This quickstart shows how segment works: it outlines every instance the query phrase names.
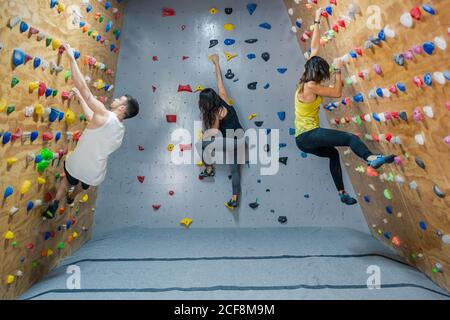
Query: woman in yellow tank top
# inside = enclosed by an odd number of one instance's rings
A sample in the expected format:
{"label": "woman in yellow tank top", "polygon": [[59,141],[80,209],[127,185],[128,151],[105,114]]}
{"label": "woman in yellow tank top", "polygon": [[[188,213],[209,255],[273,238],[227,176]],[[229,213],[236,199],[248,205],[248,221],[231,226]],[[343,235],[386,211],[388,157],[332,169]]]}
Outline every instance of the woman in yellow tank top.
{"label": "woman in yellow tank top", "polygon": [[342,202],[348,205],[352,205],[357,203],[356,199],[352,198],[345,190],[342,176],[342,172],[338,150],[334,147],[340,147],[347,146],[370,166],[376,169],[387,163],[393,163],[395,156],[373,155],[364,143],[355,135],[342,131],[320,128],[319,110],[322,103],[323,97],[337,98],[342,95],[342,87],[341,68],[343,63],[341,59],[335,59],[334,64],[335,83],[333,87],[324,86],[320,83],[330,78],[330,66],[324,59],[318,56],[319,44],[319,30],[322,8],[316,11],[310,56],[305,65],[305,70],[300,80],[295,96],[295,117],[296,143],[299,149],[305,152],[330,159],[330,170],[335,184]]}

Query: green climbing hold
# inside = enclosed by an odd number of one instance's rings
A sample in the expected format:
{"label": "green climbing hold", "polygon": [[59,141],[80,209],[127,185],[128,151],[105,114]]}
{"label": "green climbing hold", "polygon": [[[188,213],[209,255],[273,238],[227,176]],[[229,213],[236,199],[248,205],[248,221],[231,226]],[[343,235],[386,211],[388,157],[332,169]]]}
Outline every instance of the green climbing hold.
{"label": "green climbing hold", "polygon": [[56,173],[55,175],[55,179],[59,179],[61,175],[59,174],[61,173]]}
{"label": "green climbing hold", "polygon": [[18,78],[14,77],[13,77],[11,81],[11,88],[13,88],[20,82]]}
{"label": "green climbing hold", "polygon": [[16,107],[13,105],[9,106],[8,106],[6,111],[8,116],[10,114],[13,112],[14,112]]}
{"label": "green climbing hold", "polygon": [[99,23],[102,23],[104,20],[104,16],[100,16],[99,21]]}
{"label": "green climbing hold", "polygon": [[49,150],[45,148],[44,147],[41,151],[41,155],[43,160],[48,160],[46,161],[52,160],[54,156],[53,152],[52,152]]}
{"label": "green climbing hold", "polygon": [[393,173],[391,172],[389,173],[388,174],[386,180],[390,182],[394,182],[395,178]]}
{"label": "green climbing hold", "polygon": [[17,241],[13,241],[11,245],[12,245],[13,248],[16,248],[17,246]]}
{"label": "green climbing hold", "polygon": [[362,122],[361,118],[358,114],[355,119],[357,125],[361,125],[362,123]]}
{"label": "green climbing hold", "polygon": [[64,242],[59,242],[58,246],[58,250],[59,248],[61,250],[65,248],[65,246]]}
{"label": "green climbing hold", "polygon": [[52,96],[55,97],[57,96],[58,92],[57,88],[56,90],[55,88],[52,92]]}
{"label": "green climbing hold", "polygon": [[416,253],[412,253],[411,256],[412,259],[415,260],[417,259],[417,254]]}
{"label": "green climbing hold", "polygon": [[50,162],[46,160],[42,160],[42,161],[38,163],[36,167],[38,171],[39,172],[41,173],[47,169],[47,168],[50,164]]}
{"label": "green climbing hold", "polygon": [[53,39],[48,37],[46,39],[46,47],[49,47],[52,42]]}
{"label": "green climbing hold", "polygon": [[79,118],[80,122],[82,122],[86,120],[85,116],[83,115],[85,114],[81,114]]}
{"label": "green climbing hold", "polygon": [[35,268],[39,266],[39,262],[37,261],[32,261],[32,268]]}
{"label": "green climbing hold", "polygon": [[87,32],[88,36],[91,36],[93,31],[91,30],[90,30]]}
{"label": "green climbing hold", "polygon": [[72,74],[70,70],[67,70],[65,73],[65,77],[64,75],[65,81],[67,81],[71,78]]}
{"label": "green climbing hold", "polygon": [[384,197],[389,200],[392,200],[393,198],[392,193],[389,189],[385,189],[384,192]]}

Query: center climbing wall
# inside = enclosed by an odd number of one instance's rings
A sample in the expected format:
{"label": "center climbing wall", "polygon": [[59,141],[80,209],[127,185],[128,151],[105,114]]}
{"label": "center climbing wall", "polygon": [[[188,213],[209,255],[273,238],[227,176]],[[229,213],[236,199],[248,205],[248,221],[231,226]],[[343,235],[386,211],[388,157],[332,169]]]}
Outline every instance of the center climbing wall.
{"label": "center climbing wall", "polygon": [[321,7],[325,9],[321,30],[322,47],[319,54],[331,62],[333,58],[342,57],[345,62],[345,86],[343,99],[326,100],[323,107],[327,110],[327,117],[333,127],[358,134],[374,151],[398,155],[395,165],[386,166],[377,172],[366,171],[364,164],[352,154],[344,151],[344,159],[350,166],[349,174],[357,193],[372,234],[391,247],[444,288],[450,291],[450,247],[449,158],[450,132],[449,122],[450,98],[447,84],[450,79],[448,42],[450,33],[449,24],[450,18],[449,1],[389,0],[376,1],[326,0],[312,1],[284,0],[292,21],[292,30],[296,33],[303,52],[307,53],[310,47],[310,27],[313,23],[315,10]]}
{"label": "center climbing wall", "polygon": [[[133,0],[127,6],[124,21],[124,40],[119,61],[117,89],[123,92],[128,92],[137,97],[141,104],[139,120],[128,126],[123,148],[111,156],[107,179],[100,189],[95,224],[95,236],[137,225],[152,228],[181,228],[180,219],[192,218],[192,228],[336,226],[354,228],[368,233],[359,207],[346,207],[340,203],[329,173],[327,160],[302,155],[296,146],[291,130],[293,126],[293,95],[304,64],[295,36],[289,32],[290,22],[282,1],[266,0],[246,2],[238,0],[216,1],[155,1]],[[219,53],[224,75],[229,68],[235,76],[232,80],[224,78],[225,84],[245,128],[255,128],[258,121],[263,121],[261,129],[280,129],[280,157],[288,157],[287,165],[281,164],[276,176],[260,176],[259,165],[245,166],[242,171],[243,198],[240,210],[231,213],[223,204],[232,195],[228,169],[219,166],[215,179],[200,181],[197,176],[202,169],[194,165],[172,165],[167,146],[171,144],[170,135],[176,128],[185,128],[193,132],[193,122],[200,119],[198,107],[198,93],[178,92],[179,85],[190,85],[193,92],[199,86],[216,88],[214,69],[207,56],[214,53]],[[177,115],[177,123],[167,123],[166,115]],[[287,216],[287,224],[278,223],[278,216]],[[260,205],[257,209],[250,209],[249,204],[257,200]],[[238,56],[227,62],[225,52]],[[247,84],[257,82],[256,90],[249,90]],[[233,24],[234,31],[225,31],[225,24]],[[266,52],[271,55],[267,63],[261,56]],[[247,5],[252,2],[257,5],[253,12]],[[218,44],[210,49],[210,40],[217,40]],[[285,119],[278,117],[279,112],[286,112]],[[250,39],[257,39],[257,43],[246,43]],[[251,120],[247,119],[252,113],[257,115]],[[152,205],[161,206],[157,211]],[[180,147],[175,142],[175,150]]]}
{"label": "center climbing wall", "polygon": [[115,70],[120,42],[120,30],[125,3],[115,0],[96,1],[68,0],[61,1],[41,0],[1,0],[0,5],[0,77],[2,81],[0,88],[0,185],[2,200],[0,211],[0,233],[2,244],[0,248],[0,299],[17,297],[42,277],[65,257],[70,255],[87,241],[91,236],[96,193],[93,189],[77,198],[74,207],[67,207],[63,202],[56,218],[50,221],[43,221],[42,212],[55,195],[56,189],[64,172],[63,165],[65,157],[75,146],[86,125],[78,102],[67,95],[73,85],[67,59],[60,49],[63,42],[69,43],[76,51],[76,56],[83,74],[90,79],[89,84],[95,96],[108,102],[114,91]]}

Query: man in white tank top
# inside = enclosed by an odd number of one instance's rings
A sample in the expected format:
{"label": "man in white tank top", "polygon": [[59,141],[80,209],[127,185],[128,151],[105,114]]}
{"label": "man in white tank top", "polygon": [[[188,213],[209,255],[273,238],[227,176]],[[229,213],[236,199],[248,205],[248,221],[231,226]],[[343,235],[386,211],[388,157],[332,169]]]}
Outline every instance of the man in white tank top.
{"label": "man in white tank top", "polygon": [[71,186],[76,188],[67,198],[68,205],[72,204],[76,196],[82,190],[86,190],[91,186],[98,186],[102,183],[106,176],[108,156],[115,151],[121,146],[125,131],[124,120],[135,117],[139,111],[139,104],[133,97],[126,95],[116,99],[112,102],[108,111],[103,103],[96,99],[91,92],[80,70],[74,57],[73,49],[66,43],[64,47],[68,57],[75,86],[71,94],[77,98],[83,110],[85,117],[89,122],[89,124],[83,133],[75,149],[68,155],[64,165],[65,176],[58,187],[57,193],[54,200],[43,213],[43,216],[48,219],[54,218],[60,202]]}

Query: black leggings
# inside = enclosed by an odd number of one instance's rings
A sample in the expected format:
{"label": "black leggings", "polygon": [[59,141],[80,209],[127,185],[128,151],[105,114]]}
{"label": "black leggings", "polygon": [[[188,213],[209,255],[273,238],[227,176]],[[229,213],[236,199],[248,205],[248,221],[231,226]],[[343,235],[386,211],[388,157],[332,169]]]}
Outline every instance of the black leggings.
{"label": "black leggings", "polygon": [[338,150],[334,147],[350,147],[355,154],[365,161],[373,154],[361,140],[359,137],[350,133],[336,130],[318,128],[299,135],[296,139],[296,144],[301,151],[330,159],[330,170],[335,184],[338,191],[345,190],[343,181],[339,155]]}

